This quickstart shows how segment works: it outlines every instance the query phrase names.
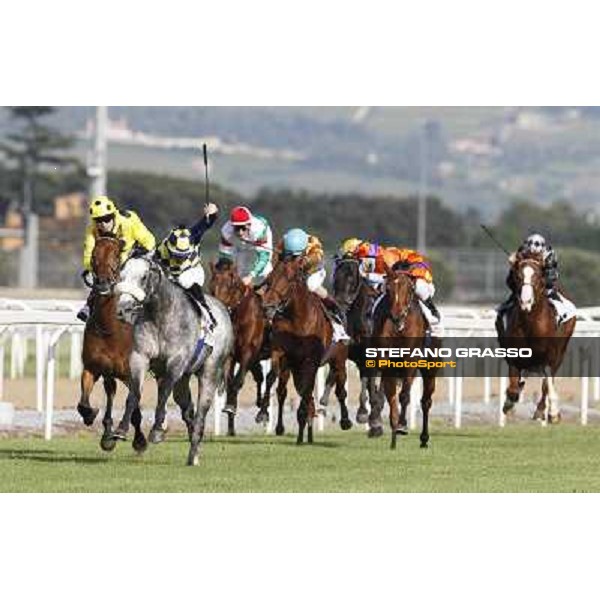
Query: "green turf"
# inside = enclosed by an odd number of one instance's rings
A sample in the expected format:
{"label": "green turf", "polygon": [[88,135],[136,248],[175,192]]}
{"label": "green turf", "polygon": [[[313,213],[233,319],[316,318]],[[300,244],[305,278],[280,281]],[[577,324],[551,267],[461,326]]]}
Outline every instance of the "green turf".
{"label": "green turf", "polygon": [[128,444],[121,444],[112,455],[103,453],[92,434],[58,438],[48,443],[41,439],[0,439],[0,491],[21,492],[183,492],[187,491],[248,492],[434,492],[438,491],[503,492],[547,492],[600,491],[600,432],[595,428],[566,425],[544,428],[532,423],[512,425],[503,430],[493,427],[467,427],[460,431],[438,424],[433,434],[430,449],[420,450],[416,434],[402,438],[396,451],[390,451],[388,437],[370,441],[363,431],[318,433],[314,446],[297,447],[293,437],[240,436],[234,439],[208,439],[199,468],[184,467],[187,445],[181,437],[175,437],[161,445],[151,447],[143,457],[136,456]]}

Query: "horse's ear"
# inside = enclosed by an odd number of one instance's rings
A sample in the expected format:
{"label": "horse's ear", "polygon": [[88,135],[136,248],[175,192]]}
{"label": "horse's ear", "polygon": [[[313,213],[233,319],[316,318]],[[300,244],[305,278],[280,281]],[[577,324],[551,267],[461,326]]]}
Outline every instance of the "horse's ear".
{"label": "horse's ear", "polygon": [[389,278],[393,277],[394,274],[394,270],[388,266],[388,264],[384,262],[385,273],[387,278]]}
{"label": "horse's ear", "polygon": [[210,260],[209,263],[209,267],[212,275],[215,271],[215,264],[213,260]]}

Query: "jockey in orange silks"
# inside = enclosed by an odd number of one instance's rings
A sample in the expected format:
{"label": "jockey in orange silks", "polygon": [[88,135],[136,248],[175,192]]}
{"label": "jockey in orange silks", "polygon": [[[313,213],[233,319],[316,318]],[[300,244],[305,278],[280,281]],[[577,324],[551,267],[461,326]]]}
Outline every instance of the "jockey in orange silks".
{"label": "jockey in orange silks", "polygon": [[352,256],[360,261],[360,270],[366,281],[374,288],[380,288],[385,281],[386,268],[405,271],[415,280],[415,292],[420,301],[426,317],[432,326],[440,324],[440,314],[433,302],[435,290],[431,265],[426,257],[411,248],[385,247],[379,244],[367,241],[361,241],[354,238],[349,241],[359,243],[351,243],[347,240],[342,245],[343,255]]}

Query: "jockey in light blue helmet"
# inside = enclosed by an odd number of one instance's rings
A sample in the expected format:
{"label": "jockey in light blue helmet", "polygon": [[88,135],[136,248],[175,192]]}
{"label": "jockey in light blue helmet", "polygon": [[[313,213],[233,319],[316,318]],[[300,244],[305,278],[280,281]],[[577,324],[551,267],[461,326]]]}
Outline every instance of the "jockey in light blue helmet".
{"label": "jockey in light blue helmet", "polygon": [[283,250],[285,254],[300,255],[305,252],[308,246],[309,238],[308,234],[303,230],[299,228],[294,228],[285,233],[283,237]]}

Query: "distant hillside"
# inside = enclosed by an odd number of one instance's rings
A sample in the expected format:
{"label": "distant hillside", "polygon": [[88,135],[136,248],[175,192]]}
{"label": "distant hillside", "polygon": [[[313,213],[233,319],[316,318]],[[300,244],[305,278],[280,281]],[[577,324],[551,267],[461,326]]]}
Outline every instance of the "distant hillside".
{"label": "distant hillside", "polygon": [[[527,198],[545,205],[562,198],[582,208],[595,210],[600,191],[600,108],[403,107],[110,107],[110,118],[122,122],[127,130],[165,138],[213,137],[228,147],[243,147],[243,152],[214,150],[212,164],[213,179],[242,193],[252,193],[263,187],[295,187],[321,192],[352,192],[403,195],[418,190],[423,152],[422,140],[426,139],[427,179],[429,190],[457,209],[475,207],[485,214],[496,215],[510,198]],[[202,178],[202,166],[197,150],[151,147],[121,140],[110,145],[110,167],[141,170],[196,179]],[[55,118],[55,123],[66,131],[81,132],[94,110],[88,107],[64,107]],[[0,135],[9,128],[5,111],[0,111]],[[77,152],[85,160],[88,144],[81,141]],[[301,157],[297,160],[282,159],[286,152]]]}

